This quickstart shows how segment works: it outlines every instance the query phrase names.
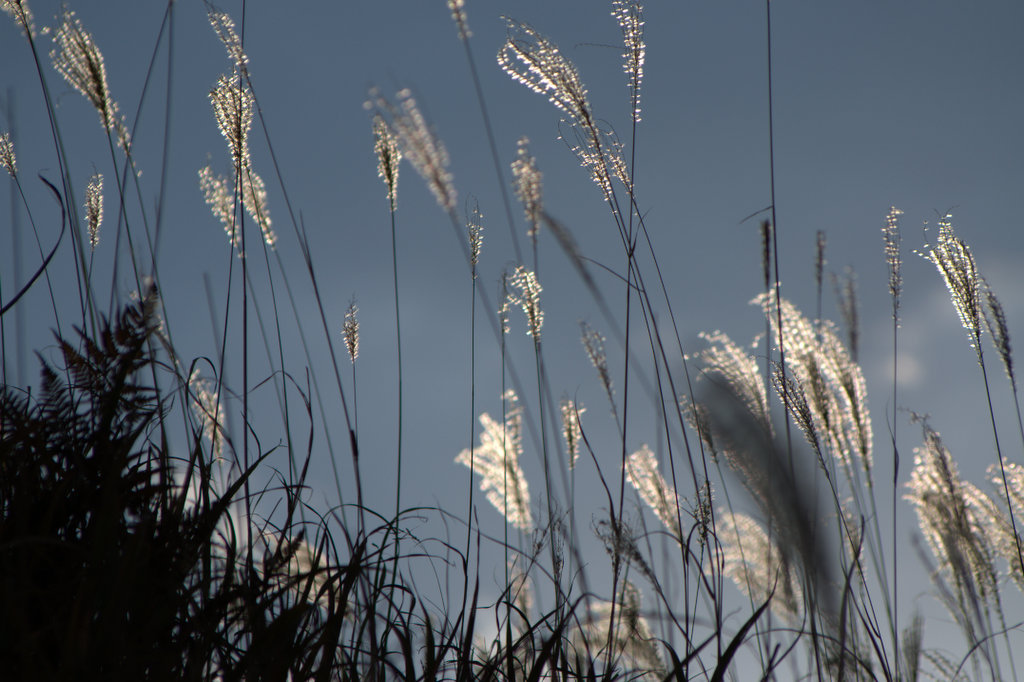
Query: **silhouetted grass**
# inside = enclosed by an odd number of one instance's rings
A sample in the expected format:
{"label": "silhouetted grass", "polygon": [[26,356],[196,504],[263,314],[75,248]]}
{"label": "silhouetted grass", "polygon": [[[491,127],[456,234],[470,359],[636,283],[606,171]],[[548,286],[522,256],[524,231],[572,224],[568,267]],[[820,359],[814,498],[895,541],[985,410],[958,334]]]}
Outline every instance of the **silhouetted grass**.
{"label": "silhouetted grass", "polygon": [[[113,174],[93,173],[82,202],[76,199],[68,146],[55,115],[41,34],[24,0],[1,0],[0,6],[21,29],[43,96],[61,178],[47,185],[62,214],[56,246],[46,252],[9,137],[0,137],[0,163],[16,185],[39,244],[35,274],[0,301],[5,320],[31,288],[47,283],[56,329],[57,359],[44,360],[36,389],[4,381],[0,407],[0,666],[11,679],[365,680],[710,680],[799,677],[842,680],[1017,679],[1014,651],[1020,628],[1008,606],[1024,583],[1019,516],[1024,510],[1024,469],[1001,445],[983,340],[989,334],[1010,381],[1022,443],[1024,439],[1006,313],[946,215],[935,246],[921,249],[941,274],[979,362],[993,436],[992,496],[960,478],[954,458],[925,418],[912,472],[903,479],[896,444],[901,242],[895,207],[884,220],[883,243],[892,301],[894,366],[888,448],[879,456],[857,341],[857,305],[852,276],[838,293],[846,335],[821,316],[825,239],[819,234],[815,273],[818,314],[811,320],[782,294],[775,218],[762,224],[764,349],[759,356],[721,331],[701,334],[702,348],[684,348],[679,327],[696,332],[695,322],[677,319],[634,183],[645,51],[642,8],[634,1],[612,2],[612,17],[622,32],[629,135],[622,138],[594,111],[580,72],[542,31],[512,18],[497,62],[508,75],[554,104],[570,148],[594,182],[623,250],[615,266],[588,260],[567,219],[555,220],[545,207],[543,172],[522,138],[502,169],[462,0],[447,2],[472,73],[512,236],[517,235],[508,188],[522,201],[532,260],[527,264],[514,237],[515,260],[503,272],[499,305],[480,281],[483,217],[476,205],[462,216],[445,146],[408,90],[392,98],[371,90],[372,130],[390,216],[397,380],[394,508],[364,499],[356,382],[359,342],[354,301],[344,319],[329,319],[312,244],[279,170],[242,41],[230,16],[208,5],[210,24],[226,50],[231,69],[210,91],[213,121],[226,141],[231,174],[199,170],[199,190],[226,233],[228,285],[210,356],[180,357],[160,294],[175,285],[157,272],[158,221],[135,163],[132,122],[117,107],[97,44],[70,10],[58,17],[52,66],[97,109]],[[468,270],[471,433],[455,462],[469,466],[468,508],[403,506],[403,388],[397,211],[398,167],[403,157],[422,177],[449,221]],[[612,442],[595,438],[598,410],[557,394],[548,372],[538,232],[550,230],[604,318],[582,326],[581,343],[607,404]],[[899,616],[901,567],[911,560],[895,535],[900,490],[916,512],[935,594],[963,633],[963,650],[950,654],[927,646],[927,620]],[[501,370],[502,414],[476,414],[479,315],[492,328]],[[284,432],[264,446],[249,400],[263,385],[273,392]],[[325,508],[311,502],[310,462],[325,455],[332,463],[338,504]],[[278,190],[269,191],[249,146],[253,125],[264,132]],[[48,267],[58,249],[73,249],[74,285],[58,291]],[[486,507],[472,494],[477,478],[488,502],[506,520],[500,537],[486,535],[476,516]],[[296,273],[285,268],[275,227],[290,229],[306,269]],[[110,239],[117,244],[110,287],[93,266],[93,253]],[[307,278],[317,319],[301,319],[291,277]],[[533,448],[543,468],[542,487],[531,483],[519,462]],[[660,433],[635,435],[633,413],[655,413]],[[310,339],[319,328],[331,367],[314,366]],[[295,360],[281,327],[294,324],[306,362]],[[242,357],[241,386],[225,382],[227,356]],[[592,466],[600,485],[584,492],[577,487],[577,469]],[[249,377],[250,354],[261,344],[269,370]],[[423,517],[445,527],[444,537],[423,536],[416,530]],[[352,370],[344,379],[335,345],[341,332]],[[522,372],[511,351],[525,342],[533,368]],[[583,535],[588,525],[608,560],[595,560]],[[892,498],[894,518],[879,518],[879,495]],[[611,274],[616,296],[593,276],[599,267]],[[134,292],[120,291],[118,269],[129,270]],[[272,224],[271,194],[285,206]],[[338,466],[347,449],[352,483]]]}

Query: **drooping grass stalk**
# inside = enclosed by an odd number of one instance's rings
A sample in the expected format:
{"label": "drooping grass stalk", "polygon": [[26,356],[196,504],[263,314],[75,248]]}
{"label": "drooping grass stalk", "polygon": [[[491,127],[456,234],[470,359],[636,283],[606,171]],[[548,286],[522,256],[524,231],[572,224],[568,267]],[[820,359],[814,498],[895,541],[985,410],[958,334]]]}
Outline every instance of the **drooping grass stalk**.
{"label": "drooping grass stalk", "polygon": [[939,230],[935,247],[926,247],[922,255],[936,266],[950,293],[953,305],[968,336],[969,342],[974,350],[982,374],[994,443],[1003,483],[1004,497],[1016,544],[1018,564],[1024,575],[1024,555],[1017,530],[1015,516],[1006,479],[1005,466],[1001,448],[981,341],[982,326],[985,315],[981,298],[984,281],[980,274],[969,246],[954,234],[950,215],[946,214],[938,223]]}

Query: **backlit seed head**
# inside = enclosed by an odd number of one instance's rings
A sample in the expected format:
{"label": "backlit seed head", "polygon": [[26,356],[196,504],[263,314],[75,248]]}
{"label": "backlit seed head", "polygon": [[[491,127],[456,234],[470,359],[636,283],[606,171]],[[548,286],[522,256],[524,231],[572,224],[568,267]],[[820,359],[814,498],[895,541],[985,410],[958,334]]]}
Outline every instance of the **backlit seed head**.
{"label": "backlit seed head", "polygon": [[199,170],[199,185],[204,197],[214,216],[220,221],[232,244],[239,251],[239,255],[243,257],[241,235],[234,217],[234,195],[229,182],[225,177],[214,175],[210,165]]}
{"label": "backlit seed head", "polygon": [[99,231],[103,217],[103,174],[95,173],[91,178],[86,188],[85,201],[86,218],[91,249],[95,249],[99,240]]}
{"label": "backlit seed head", "polygon": [[539,341],[544,318],[544,314],[540,307],[540,295],[542,288],[537,279],[535,273],[522,266],[517,266],[511,274],[506,276],[508,286],[502,308],[506,317],[508,309],[519,306],[527,317],[527,334]]}
{"label": "backlit seed head", "polygon": [[982,315],[980,285],[980,275],[969,246],[955,235],[952,226],[952,216],[947,214],[938,223],[939,233],[934,247],[925,246],[925,252],[917,252],[935,265],[943,279],[950,293],[953,305],[963,326],[967,330],[970,343],[977,353],[981,353],[980,336],[982,331],[981,320]]}
{"label": "backlit seed head", "polygon": [[640,90],[643,77],[643,69],[646,53],[646,48],[643,36],[643,30],[642,7],[636,2],[632,0],[614,0],[612,14],[617,21],[623,36],[624,51],[623,56],[624,61],[623,68],[629,79],[629,86],[631,91],[633,108],[632,114],[634,122],[640,122]]}
{"label": "backlit seed head", "polygon": [[402,155],[407,158],[425,181],[444,211],[453,211],[457,201],[457,193],[454,188],[452,174],[448,171],[449,157],[446,148],[427,123],[410,91],[405,88],[397,93],[398,104],[392,102],[373,89],[370,93],[371,100],[365,106],[372,109],[388,123],[396,138]]}
{"label": "backlit seed head", "polygon": [[246,75],[247,71],[248,58],[244,51],[239,37],[236,32],[234,23],[230,16],[226,13],[210,9],[208,13],[209,22],[226,49],[232,61],[237,72]]}
{"label": "backlit seed head", "polygon": [[127,149],[129,145],[127,128],[118,116],[118,107],[111,97],[103,57],[91,35],[85,30],[80,21],[71,10],[65,10],[61,25],[56,31],[53,39],[56,46],[50,54],[54,67],[65,79],[68,83],[86,97],[98,111],[103,125],[107,130],[116,134],[122,148]]}
{"label": "backlit seed head", "polygon": [[472,270],[472,275],[475,280],[477,276],[477,267],[482,246],[483,218],[478,205],[474,203],[473,207],[469,212],[469,217],[467,223],[467,229],[470,248],[470,259]]}
{"label": "backlit seed head", "polygon": [[402,157],[395,135],[383,117],[378,114],[373,118],[374,150],[378,160],[378,175],[385,183],[387,187],[387,196],[391,210],[396,210],[397,204],[397,186],[400,163]]}
{"label": "backlit seed head", "polygon": [[448,6],[452,13],[452,17],[456,24],[460,40],[466,42],[472,34],[468,26],[465,10],[465,4],[464,0],[448,0]]}
{"label": "backlit seed head", "polygon": [[479,419],[484,431],[480,434],[480,445],[474,448],[461,451],[455,461],[470,467],[482,477],[480,486],[493,506],[514,526],[525,531],[531,530],[533,525],[527,481],[518,460],[522,453],[522,409],[512,391],[508,391],[505,397],[506,403],[504,424],[499,424],[486,413],[481,414]]}
{"label": "backlit seed head", "polygon": [[0,0],[0,10],[4,11],[9,14],[20,27],[25,35],[34,37],[35,33],[33,23],[33,16],[25,0]]}
{"label": "backlit seed head", "polygon": [[343,328],[343,334],[347,350],[350,360],[353,364],[358,357],[359,351],[359,325],[357,317],[358,309],[353,298],[349,304],[345,317]]}
{"label": "backlit seed head", "polygon": [[0,134],[0,164],[10,175],[13,178],[17,176],[17,168],[15,152],[9,133]]}
{"label": "backlit seed head", "polygon": [[209,95],[219,131],[228,143],[235,169],[246,169],[251,165],[248,147],[248,135],[254,115],[254,98],[239,74],[235,72],[232,76],[222,75]]}
{"label": "backlit seed head", "polygon": [[567,398],[563,398],[560,403],[560,410],[562,422],[562,431],[566,444],[570,468],[574,468],[579,457],[580,445],[582,441],[582,433],[579,416],[586,411],[586,408]]}
{"label": "backlit seed head", "polygon": [[543,210],[542,195],[542,175],[536,165],[536,160],[529,152],[529,140],[525,137],[521,137],[517,144],[517,155],[511,166],[516,194],[523,206],[526,220],[529,226],[528,235],[532,238],[536,239]]}
{"label": "backlit seed head", "polygon": [[901,234],[899,228],[898,216],[902,215],[903,211],[893,206],[887,215],[882,231],[884,242],[886,259],[889,269],[889,286],[890,294],[893,299],[894,311],[898,310],[898,303],[902,288],[902,279],[901,270],[902,258],[900,250],[901,240]]}

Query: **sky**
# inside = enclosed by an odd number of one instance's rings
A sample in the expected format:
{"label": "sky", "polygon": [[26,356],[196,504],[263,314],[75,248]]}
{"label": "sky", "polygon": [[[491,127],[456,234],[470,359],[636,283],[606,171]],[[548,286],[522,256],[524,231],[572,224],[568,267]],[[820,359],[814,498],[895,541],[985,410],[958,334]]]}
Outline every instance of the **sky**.
{"label": "sky", "polygon": [[[394,505],[397,376],[390,222],[384,185],[377,176],[370,117],[364,106],[372,86],[389,96],[408,87],[449,152],[461,215],[472,196],[485,218],[479,283],[496,300],[502,270],[517,265],[500,190],[520,137],[525,136],[544,176],[544,208],[573,233],[584,255],[602,266],[594,274],[616,316],[624,317],[621,246],[606,204],[560,138],[559,111],[502,73],[495,59],[506,33],[503,15],[531,24],[577,65],[596,115],[635,151],[637,197],[658,256],[685,351],[700,350],[699,332],[720,329],[745,344],[764,329],[760,312],[748,302],[761,291],[759,219],[771,200],[765,4],[761,2],[652,1],[644,8],[646,53],[641,122],[631,146],[628,84],[621,65],[620,35],[607,3],[578,0],[467,1],[472,52],[495,137],[503,177],[496,175],[465,50],[442,0],[365,0],[342,3],[304,1],[287,4],[249,1],[244,7],[244,40],[261,117],[252,130],[252,165],[267,182],[269,210],[280,242],[272,263],[289,374],[303,389],[314,374],[325,394],[326,426],[316,419],[311,498],[325,506],[338,502],[322,433],[331,433],[346,494],[352,494],[340,404],[294,225],[304,225],[346,392],[352,379],[339,334],[349,300],[357,300],[362,341],[355,391],[366,497],[383,510]],[[979,485],[995,459],[976,360],[933,265],[913,253],[929,240],[923,230],[948,211],[1006,309],[1012,340],[1024,332],[1020,188],[1024,182],[1024,89],[1020,88],[1024,6],[1004,0],[978,4],[937,1],[819,3],[806,0],[772,2],[772,106],[775,198],[782,292],[813,318],[815,233],[825,231],[827,270],[842,276],[848,266],[857,274],[863,363],[881,458],[892,404],[891,316],[880,228],[891,205],[902,209],[904,270],[897,430],[905,482],[920,434],[907,411],[929,414],[968,478]],[[165,182],[157,257],[168,324],[181,358],[217,358],[228,290],[231,294],[225,380],[240,391],[239,271],[223,231],[202,200],[196,173],[204,164],[227,174],[231,162],[211,114],[207,92],[231,66],[198,1],[178,2],[162,35],[163,4],[107,0],[71,4],[104,55],[112,95],[134,130],[142,206],[152,218]],[[500,351],[481,313],[477,319],[477,370],[470,380],[470,281],[448,218],[410,166],[403,163],[398,187],[397,256],[403,347],[403,506],[443,507],[464,520],[469,473],[453,459],[468,443],[472,412],[500,413]],[[579,342],[579,319],[604,332],[621,377],[621,353],[602,314],[549,233],[539,241],[545,360],[554,397],[573,395],[588,408],[583,420],[608,468],[618,456],[606,401]],[[12,131],[26,192],[45,248],[56,240],[59,211],[36,175],[56,180],[57,166],[32,57],[13,22],[0,20],[0,129]],[[70,156],[78,205],[93,171],[108,177],[106,221],[93,271],[110,290],[117,214],[110,152],[94,109],[43,63]],[[25,385],[37,377],[36,349],[52,360],[54,313],[42,284],[21,302],[4,358],[10,382]],[[5,300],[39,264],[39,252],[16,194],[0,190],[0,280]],[[283,441],[278,405],[269,382],[252,391],[261,448]],[[50,269],[62,321],[76,320],[73,262],[65,242]],[[990,372],[1010,460],[1021,461],[1008,386],[998,368]],[[534,359],[522,316],[513,316],[508,353],[529,389]],[[662,440],[649,404],[635,407],[626,438],[630,450]],[[261,313],[273,319],[265,259],[250,257]],[[260,340],[251,347],[250,384],[269,378],[267,355]],[[58,2],[34,2],[37,28],[55,25]],[[528,446],[523,465],[541,503],[540,461]],[[502,519],[477,495],[484,531],[501,534]],[[898,534],[909,542],[915,519],[904,504]],[[219,6],[243,26],[243,4],[234,0]],[[831,287],[826,280],[824,316],[838,320]],[[281,268],[295,292],[294,314],[281,290]],[[124,297],[135,285],[122,269],[113,286]],[[521,209],[513,202],[514,232],[527,244]],[[302,351],[297,319],[311,340],[312,364]],[[578,473],[581,488],[598,484],[591,470]],[[579,516],[588,528],[600,507]]]}

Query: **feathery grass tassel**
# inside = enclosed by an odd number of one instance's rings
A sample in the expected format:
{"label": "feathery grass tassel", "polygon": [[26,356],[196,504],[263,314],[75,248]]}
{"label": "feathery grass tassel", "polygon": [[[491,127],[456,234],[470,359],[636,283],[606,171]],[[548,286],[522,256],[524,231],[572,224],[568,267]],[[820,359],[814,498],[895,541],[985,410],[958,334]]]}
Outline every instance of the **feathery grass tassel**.
{"label": "feathery grass tassel", "polygon": [[452,175],[448,170],[450,158],[444,145],[427,124],[426,120],[408,88],[397,92],[398,104],[391,102],[374,89],[370,93],[371,100],[365,104],[366,108],[376,109],[377,114],[387,122],[397,141],[400,150],[426,182],[441,207],[447,212],[453,212],[457,202],[457,193],[454,187]]}
{"label": "feathery grass tassel", "polygon": [[378,114],[373,118],[374,150],[378,160],[378,176],[385,182],[390,209],[393,213],[397,208],[397,188],[400,164],[402,157],[395,135],[383,117]]}
{"label": "feathery grass tassel", "polygon": [[228,179],[214,174],[210,166],[206,166],[198,171],[200,191],[204,194],[204,199],[213,214],[221,223],[231,243],[238,251],[240,257],[244,257],[240,231],[234,216],[234,197]]}
{"label": "feathery grass tassel", "polygon": [[0,137],[0,166],[13,178],[17,178],[17,168],[16,157],[12,141],[11,142],[10,134],[5,132]]}
{"label": "feathery grass tassel", "polygon": [[469,217],[467,223],[467,232],[470,249],[470,263],[472,271],[472,277],[475,281],[477,277],[477,268],[482,247],[483,237],[483,218],[478,205],[475,205],[469,212]]}
{"label": "feathery grass tassel", "polygon": [[529,153],[529,139],[522,136],[517,143],[517,153],[516,158],[511,165],[515,192],[523,206],[526,220],[529,227],[528,236],[536,243],[541,217],[543,213],[542,184],[542,174],[536,165],[536,159]]}
{"label": "feathery grass tassel", "polygon": [[241,76],[237,74],[230,76],[224,75],[220,76],[214,88],[210,91],[209,96],[219,131],[228,143],[234,168],[244,170],[250,167],[250,156],[248,146],[248,135],[253,119],[255,106],[254,97],[247,87],[243,85]]}
{"label": "feathery grass tassel", "polygon": [[21,28],[23,32],[27,37],[34,38],[35,34],[33,23],[33,16],[25,0],[0,0],[0,10],[9,14],[12,18]]}
{"label": "feathery grass tassel", "polygon": [[511,275],[507,277],[508,287],[502,308],[503,319],[507,320],[507,312],[510,308],[518,306],[523,310],[528,322],[527,334],[535,339],[536,344],[540,342],[541,330],[543,325],[544,315],[540,307],[540,296],[542,288],[533,272],[522,266],[517,266]]}
{"label": "feathery grass tassel", "polygon": [[460,452],[454,461],[474,469],[481,477],[480,487],[494,507],[515,527],[525,531],[531,530],[533,526],[528,485],[519,461],[522,451],[521,432],[522,408],[516,405],[507,411],[504,424],[499,424],[486,413],[481,414],[479,418],[483,431],[480,435],[480,445],[473,450],[467,449]]}
{"label": "feathery grass tassel", "polygon": [[560,403],[560,412],[562,421],[563,435],[566,445],[570,469],[574,469],[579,457],[580,445],[582,441],[582,431],[579,416],[586,412],[586,408],[567,398],[563,398]]}
{"label": "feathery grass tassel", "polygon": [[981,351],[980,337],[982,332],[981,319],[980,277],[973,255],[968,245],[955,235],[952,226],[952,215],[946,214],[938,223],[939,233],[934,247],[924,246],[926,252],[918,252],[925,258],[934,264],[942,277],[951,296],[951,300],[963,327],[967,331],[971,347],[980,357]]}
{"label": "feathery grass tassel", "polygon": [[643,28],[644,24],[642,5],[632,0],[614,0],[612,14],[622,31],[624,48],[623,57],[624,61],[623,68],[629,79],[629,86],[631,93],[633,122],[637,123],[641,120],[640,93],[643,76],[643,70],[646,54],[646,47],[643,37]]}
{"label": "feathery grass tassel", "polygon": [[247,78],[248,57],[244,51],[241,41],[236,31],[234,22],[227,13],[217,11],[211,8],[208,12],[208,19],[212,27],[226,49],[238,73]]}
{"label": "feathery grass tassel", "polygon": [[456,24],[458,31],[459,39],[465,43],[473,35],[469,28],[465,11],[465,0],[448,0],[447,4],[452,14],[452,17]]}
{"label": "feathery grass tassel", "polygon": [[675,538],[681,541],[682,535],[679,523],[680,508],[677,493],[666,481],[659,472],[656,458],[648,446],[644,444],[639,450],[631,454],[627,460],[626,467],[628,479],[644,501]]}
{"label": "feathery grass tassel", "polygon": [[898,217],[903,214],[903,211],[893,206],[888,213],[882,230],[886,260],[889,270],[889,289],[893,304],[893,318],[898,321],[898,312],[902,287],[902,258],[900,250],[901,240]]}
{"label": "feathery grass tassel", "polygon": [[95,173],[91,178],[86,188],[85,205],[87,224],[90,244],[90,248],[94,251],[99,241],[99,231],[103,217],[103,174]]}
{"label": "feathery grass tassel", "polygon": [[110,93],[103,56],[96,45],[92,35],[85,30],[74,12],[65,9],[62,21],[53,38],[56,47],[50,54],[54,67],[68,83],[88,99],[100,115],[102,124],[107,131],[116,134],[120,146],[127,152],[130,145],[128,130],[118,114],[118,108]]}
{"label": "feathery grass tassel", "polygon": [[343,327],[343,335],[347,351],[351,362],[354,364],[359,354],[359,323],[357,318],[358,308],[355,302],[352,298],[346,311]]}

